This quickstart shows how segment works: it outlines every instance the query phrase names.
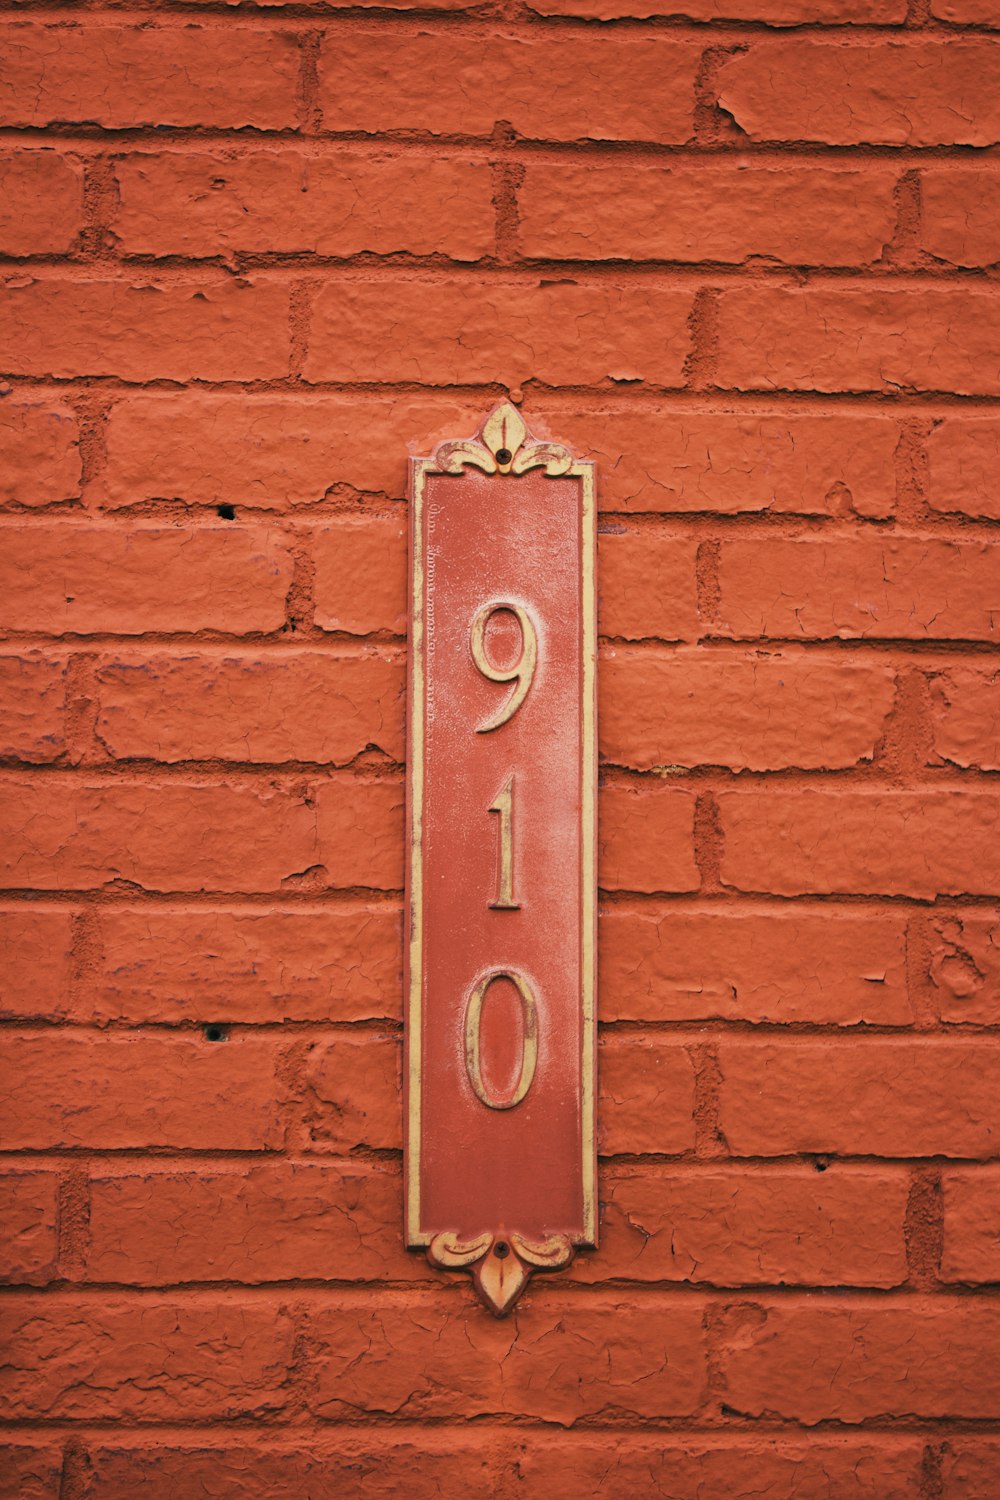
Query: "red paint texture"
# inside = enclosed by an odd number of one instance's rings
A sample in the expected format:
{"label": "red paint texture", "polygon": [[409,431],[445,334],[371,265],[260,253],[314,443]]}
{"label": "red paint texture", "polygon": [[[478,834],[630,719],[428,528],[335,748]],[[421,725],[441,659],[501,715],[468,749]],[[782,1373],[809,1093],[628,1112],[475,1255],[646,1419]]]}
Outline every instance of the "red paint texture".
{"label": "red paint texture", "polygon": [[[1000,555],[1000,291],[1000,9],[990,0],[571,0],[475,5],[462,0],[2,1],[0,15],[0,1006],[5,1083],[0,1190],[3,1250],[0,1495],[26,1500],[359,1500],[496,1494],[498,1499],[995,1500],[1000,1491],[1000,792]],[[600,520],[600,1251],[529,1287],[510,1320],[492,1321],[466,1282],[402,1249],[400,1107],[407,454],[468,433],[512,386],[533,429],[597,458]]]}

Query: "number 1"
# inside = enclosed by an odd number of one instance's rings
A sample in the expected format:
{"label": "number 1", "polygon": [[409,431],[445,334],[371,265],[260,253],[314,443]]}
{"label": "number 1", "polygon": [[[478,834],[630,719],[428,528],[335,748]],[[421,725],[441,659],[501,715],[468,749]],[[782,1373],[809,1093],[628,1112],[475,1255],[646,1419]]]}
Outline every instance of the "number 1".
{"label": "number 1", "polygon": [[513,774],[512,772],[488,810],[499,815],[500,866],[499,891],[496,899],[489,904],[492,909],[519,909],[519,903],[513,898],[513,843],[512,832]]}

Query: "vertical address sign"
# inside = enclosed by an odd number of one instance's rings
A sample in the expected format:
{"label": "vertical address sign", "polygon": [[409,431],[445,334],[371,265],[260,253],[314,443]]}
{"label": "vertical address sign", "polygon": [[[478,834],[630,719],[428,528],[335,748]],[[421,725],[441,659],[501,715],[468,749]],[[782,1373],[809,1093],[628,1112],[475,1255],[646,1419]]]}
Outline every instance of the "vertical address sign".
{"label": "vertical address sign", "polygon": [[505,403],[485,420],[476,439],[441,443],[433,457],[411,460],[411,605],[408,788],[409,831],[406,1065],[406,1239],[440,1268],[468,1268],[486,1305],[499,1316],[511,1309],[533,1270],[564,1267],[577,1247],[596,1245],[595,1073],[596,769],[595,710],[595,504],[593,467],[556,444],[533,440],[516,408]]}

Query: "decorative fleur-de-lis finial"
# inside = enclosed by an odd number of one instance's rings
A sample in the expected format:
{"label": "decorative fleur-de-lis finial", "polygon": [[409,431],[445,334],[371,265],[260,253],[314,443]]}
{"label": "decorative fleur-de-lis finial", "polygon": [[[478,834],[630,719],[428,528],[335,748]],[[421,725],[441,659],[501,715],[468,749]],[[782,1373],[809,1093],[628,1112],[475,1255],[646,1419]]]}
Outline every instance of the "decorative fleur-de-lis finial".
{"label": "decorative fleur-de-lis finial", "polygon": [[434,458],[435,468],[442,473],[458,474],[465,465],[477,468],[488,474],[498,473],[520,475],[531,469],[541,467],[549,477],[567,474],[574,462],[572,454],[563,446],[534,439],[528,430],[517,408],[508,401],[498,406],[486,417],[474,439],[445,442],[437,448]]}

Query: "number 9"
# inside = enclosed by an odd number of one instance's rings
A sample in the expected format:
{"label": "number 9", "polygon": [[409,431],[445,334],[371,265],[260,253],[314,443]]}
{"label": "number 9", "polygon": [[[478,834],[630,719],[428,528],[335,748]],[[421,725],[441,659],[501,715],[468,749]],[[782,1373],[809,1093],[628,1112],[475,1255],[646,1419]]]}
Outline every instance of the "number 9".
{"label": "number 9", "polygon": [[[495,602],[483,606],[475,616],[471,628],[470,647],[474,663],[481,674],[490,681],[499,683],[516,682],[517,685],[507,701],[494,716],[478,726],[476,733],[487,733],[507,723],[521,706],[531,685],[537,661],[537,634],[531,618],[521,606],[508,602]],[[518,660],[512,667],[501,669],[491,663],[486,655],[485,634],[489,620],[499,611],[508,611],[516,617],[521,633],[522,646]]]}

